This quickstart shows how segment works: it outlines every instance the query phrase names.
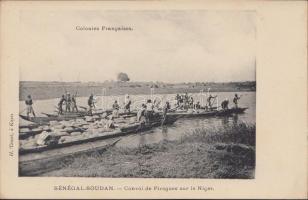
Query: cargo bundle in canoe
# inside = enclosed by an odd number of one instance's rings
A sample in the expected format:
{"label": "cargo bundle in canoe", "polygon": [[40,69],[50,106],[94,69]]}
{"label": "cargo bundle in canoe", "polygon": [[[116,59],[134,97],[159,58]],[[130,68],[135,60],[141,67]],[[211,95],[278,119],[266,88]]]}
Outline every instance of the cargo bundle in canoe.
{"label": "cargo bundle in canoe", "polygon": [[[43,132],[43,131],[50,132],[53,130],[48,126],[46,125],[42,127],[30,128],[20,128],[19,131],[19,139],[24,139],[34,136]],[[79,128],[75,127],[77,128],[73,128],[70,130],[65,131],[68,133],[77,132],[83,132],[84,130],[85,129]]]}
{"label": "cargo bundle in canoe", "polygon": [[46,115],[48,117],[58,117],[62,116],[75,118],[73,117],[82,117],[86,116],[101,115],[105,113],[107,114],[111,114],[112,112],[112,110],[105,110],[99,109],[97,110],[93,110],[91,114],[90,112],[85,110],[86,111],[69,112],[63,111],[63,113],[61,114],[56,113],[52,114],[50,113],[46,113],[42,112],[42,114]]}
{"label": "cargo bundle in canoe", "polygon": [[[20,148],[19,152],[21,156],[22,155],[30,153],[34,153],[46,151],[47,150],[60,148],[94,141],[112,138],[123,136],[130,134],[136,133],[152,129],[152,128],[157,127],[163,124],[166,125],[174,123],[178,118],[178,117],[169,116],[163,121],[162,115],[150,121],[149,123],[137,122],[126,125],[124,125],[112,130],[100,132],[97,132],[92,135],[85,137],[76,137],[76,140],[71,140],[66,142],[60,143],[58,142],[47,145],[43,145],[34,147],[24,148]],[[59,141],[60,137],[54,137]]]}

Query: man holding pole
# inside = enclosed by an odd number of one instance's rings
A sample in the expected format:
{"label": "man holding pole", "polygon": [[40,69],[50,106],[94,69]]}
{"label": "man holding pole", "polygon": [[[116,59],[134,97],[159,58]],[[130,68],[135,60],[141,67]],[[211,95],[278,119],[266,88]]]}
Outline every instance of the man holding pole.
{"label": "man holding pole", "polygon": [[207,99],[207,102],[209,109],[212,109],[212,99],[214,99],[218,96],[216,95],[217,96],[212,96],[211,93]]}
{"label": "man holding pole", "polygon": [[63,114],[63,105],[66,100],[65,95],[62,95],[62,96],[58,104],[58,108],[59,114]]}
{"label": "man holding pole", "polygon": [[94,100],[94,96],[95,95],[91,94],[88,100],[89,112],[92,116],[92,110],[95,106],[94,102],[95,104]]}
{"label": "man holding pole", "polygon": [[77,93],[76,91],[76,94],[72,95],[72,100],[71,98],[72,102],[71,106],[72,104],[72,112],[76,111],[77,113],[78,111],[76,99]]}
{"label": "man holding pole", "polygon": [[235,96],[233,99],[234,105],[235,103],[235,108],[238,108],[238,102],[240,98],[236,93]]}
{"label": "man holding pole", "polygon": [[29,119],[30,113],[35,117],[37,116],[35,114],[33,108],[32,104],[33,106],[33,101],[30,94],[29,96],[28,94],[26,101],[25,99],[25,103],[27,107],[27,115]]}
{"label": "man holding pole", "polygon": [[166,101],[165,105],[163,107],[163,116],[162,125],[166,122],[167,116],[167,114],[170,109],[170,105],[168,101]]}
{"label": "man holding pole", "polygon": [[125,103],[124,108],[126,112],[130,113],[130,111],[131,103],[132,103],[129,97],[129,95],[126,95],[125,98]]}
{"label": "man holding pole", "polygon": [[65,100],[66,104],[66,112],[70,112],[71,110],[71,104],[72,100],[69,92],[68,94],[67,92],[66,97],[66,102]]}

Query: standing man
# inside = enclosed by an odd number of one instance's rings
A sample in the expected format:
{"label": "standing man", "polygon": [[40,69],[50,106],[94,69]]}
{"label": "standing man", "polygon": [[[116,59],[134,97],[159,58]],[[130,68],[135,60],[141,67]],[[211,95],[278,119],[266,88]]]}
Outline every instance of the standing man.
{"label": "standing man", "polygon": [[119,113],[120,106],[119,105],[116,99],[113,105],[112,104],[113,110],[113,117],[116,118],[118,117]]}
{"label": "standing man", "polygon": [[67,93],[66,98],[66,112],[70,112],[71,110],[71,104],[72,100],[70,94],[71,93]]}
{"label": "standing man", "polygon": [[189,108],[193,108],[194,102],[194,100],[192,96],[189,98]]}
{"label": "standing man", "polygon": [[94,106],[94,99],[93,94],[91,94],[88,100],[89,112],[92,116],[92,110]]}
{"label": "standing man", "polygon": [[177,107],[179,107],[180,103],[180,95],[178,94],[177,93],[175,98]]}
{"label": "standing man", "polygon": [[165,105],[163,107],[163,116],[162,125],[166,122],[168,110],[170,109],[170,105],[168,101],[166,101]]}
{"label": "standing man", "polygon": [[184,107],[184,96],[182,95],[180,96],[179,97],[179,103],[180,109],[183,109]]}
{"label": "standing man", "polygon": [[212,99],[214,99],[218,96],[216,95],[217,96],[213,96],[210,94],[211,95],[207,98],[207,102],[209,109],[212,109]]}
{"label": "standing man", "polygon": [[238,101],[240,98],[236,93],[235,96],[233,99],[233,103],[235,104],[235,108],[238,108]]}
{"label": "standing man", "polygon": [[137,113],[137,121],[140,122],[143,116],[144,117],[145,117],[146,105],[144,104],[143,103],[140,109]]}
{"label": "standing man", "polygon": [[58,108],[59,114],[63,114],[63,103],[66,101],[65,96],[66,95],[62,95],[62,96],[58,104]]}
{"label": "standing man", "polygon": [[153,111],[154,107],[154,106],[151,100],[152,99],[148,99],[146,105],[146,112],[145,110],[146,121],[147,123],[151,121],[150,120],[152,117],[154,110]]}
{"label": "standing man", "polygon": [[184,109],[188,109],[189,105],[189,96],[187,92],[186,92],[184,96]]}
{"label": "standing man", "polygon": [[28,95],[26,101],[25,99],[25,103],[27,107],[27,116],[29,119],[30,113],[35,117],[37,116],[35,114],[33,108],[32,104],[33,106],[33,101],[31,95]]}
{"label": "standing man", "polygon": [[76,99],[77,93],[74,95],[72,95],[72,112],[76,111],[77,113],[78,111]]}
{"label": "standing man", "polygon": [[126,112],[130,113],[130,107],[132,102],[131,101],[128,95],[127,95],[125,99],[125,104],[124,108]]}

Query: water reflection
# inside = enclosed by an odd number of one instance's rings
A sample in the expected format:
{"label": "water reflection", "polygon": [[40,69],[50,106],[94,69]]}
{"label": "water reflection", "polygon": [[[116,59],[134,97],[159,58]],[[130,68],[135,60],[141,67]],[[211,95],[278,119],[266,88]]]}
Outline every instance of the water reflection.
{"label": "water reflection", "polygon": [[224,118],[223,116],[221,122],[223,123],[221,123],[223,127],[224,127],[228,126],[229,118],[230,117],[226,116]]}
{"label": "water reflection", "polygon": [[[155,128],[149,131],[145,132],[141,135],[139,134],[133,135],[130,140],[123,138],[121,142],[117,143],[117,146],[133,147],[136,142],[141,145],[160,142],[162,140],[179,140],[182,136],[192,134],[194,129],[199,128],[205,129],[205,131],[209,131],[215,128],[225,128],[231,125],[235,125],[243,122],[250,124],[255,124],[255,93],[246,93],[246,95],[242,97],[241,102],[241,106],[250,108],[242,114],[236,114],[225,117],[198,118],[184,119],[178,119],[174,124],[170,126],[166,126]],[[223,93],[223,95],[227,96],[232,94]]]}
{"label": "water reflection", "polygon": [[162,129],[162,136],[163,140],[168,140],[168,127],[167,126],[163,126]]}
{"label": "water reflection", "polygon": [[[148,144],[155,143],[159,142],[163,140],[178,140],[184,135],[193,134],[194,129],[199,128],[205,129],[205,131],[210,131],[217,128],[227,128],[231,125],[236,125],[243,122],[246,122],[246,120],[248,113],[241,114],[236,114],[224,117],[204,118],[184,119],[180,119],[171,126],[164,126],[160,127],[141,133],[131,136],[129,140],[124,137],[122,139],[116,146],[132,147],[135,145],[140,146]],[[252,122],[247,122],[250,123]]]}
{"label": "water reflection", "polygon": [[242,115],[240,114],[234,114],[230,116],[227,116],[221,117],[221,126],[223,127],[227,127],[231,125],[238,125],[240,123],[239,120],[239,115]]}
{"label": "water reflection", "polygon": [[146,144],[145,140],[146,142],[145,138],[145,134],[144,133],[140,133],[139,138],[139,147],[144,145]]}
{"label": "water reflection", "polygon": [[233,124],[236,125],[238,124],[238,118],[239,120],[238,114],[234,114],[233,117]]}

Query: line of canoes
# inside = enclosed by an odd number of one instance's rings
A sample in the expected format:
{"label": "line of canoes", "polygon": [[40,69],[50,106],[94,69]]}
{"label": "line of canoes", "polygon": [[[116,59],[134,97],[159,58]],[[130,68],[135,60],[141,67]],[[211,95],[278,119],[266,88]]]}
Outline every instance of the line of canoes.
{"label": "line of canoes", "polygon": [[[77,144],[80,144],[93,141],[105,139],[118,137],[151,129],[151,128],[163,125],[168,125],[172,124],[176,121],[178,117],[167,117],[162,123],[162,119],[159,115],[158,117],[156,117],[148,123],[136,122],[121,124],[119,123],[118,127],[114,129],[100,130],[102,129],[96,129],[94,134],[87,134],[86,137],[80,137],[76,136],[75,138],[65,141],[65,139],[62,143],[60,139],[62,135],[64,138],[66,134],[54,136],[58,142],[57,143],[47,144],[31,147],[21,147],[19,151],[20,155],[29,153],[33,153],[42,152],[51,149],[65,147]],[[47,129],[43,130],[41,129],[36,131],[32,131],[23,134],[23,136],[19,139],[24,139],[41,133],[43,131],[49,132],[50,130]],[[68,133],[73,133],[78,131],[81,132],[85,132],[86,130],[79,127],[75,127],[66,131]]]}
{"label": "line of canoes", "polygon": [[[237,108],[233,108],[222,110],[218,110],[204,111],[204,110],[197,112],[187,112],[187,110],[179,111],[175,111],[167,113],[168,116],[177,116],[181,118],[203,117],[221,116],[226,115],[242,113],[249,108],[245,107],[241,108]],[[23,115],[20,114],[20,117],[25,120],[28,121],[32,122],[39,125],[46,125],[51,121],[57,121],[68,120],[78,118],[82,118],[86,116],[90,116],[88,112],[82,112],[78,111],[80,112],[68,113],[67,113],[60,115],[53,114],[43,113],[47,117],[30,117]],[[92,114],[94,116],[105,117],[111,113],[112,111],[108,110],[107,111],[103,111]],[[119,116],[129,117],[136,116],[138,112],[128,112],[130,113],[124,112],[126,113],[119,113]]]}
{"label": "line of canoes", "polygon": [[[65,147],[77,144],[80,144],[93,141],[118,137],[127,135],[148,130],[154,127],[161,126],[162,124],[161,119],[157,118],[157,119],[152,121],[149,123],[132,123],[127,125],[121,126],[120,127],[113,130],[98,132],[97,133],[85,138],[77,138],[76,140],[48,145],[44,145],[32,148],[21,148],[19,151],[20,155],[26,154],[29,153],[42,152],[51,149]],[[172,124],[176,121],[177,117],[171,117],[173,118],[168,118],[164,121],[164,125],[168,125]]]}
{"label": "line of canoes", "polygon": [[[89,134],[85,137],[77,137],[74,139],[62,142],[58,142],[51,144],[25,148],[21,147],[19,151],[21,155],[30,153],[41,152],[51,149],[55,149],[88,142],[110,138],[114,138],[148,130],[163,124],[168,125],[173,123],[180,118],[206,117],[225,116],[242,113],[248,108],[229,108],[231,109],[219,110],[213,110],[209,111],[201,110],[196,112],[181,111],[177,110],[172,112],[167,113],[167,117],[163,117],[162,113],[158,114],[154,119],[147,123],[137,122],[131,122],[128,120],[121,124],[115,129],[111,130],[103,131],[99,129],[94,134],[90,135]],[[23,140],[29,137],[35,137],[35,135],[41,134],[43,131],[48,132],[52,132],[50,122],[55,121],[64,121],[68,120],[83,119],[90,115],[82,111],[77,113],[66,113],[62,115],[57,115],[49,114],[45,113],[46,117],[29,117],[22,115],[19,116],[23,119],[35,123],[29,126],[20,126],[20,130],[28,128],[28,131],[20,132],[19,138]],[[70,134],[76,132],[82,133],[87,132],[87,129],[79,126],[71,126],[65,130],[67,134]],[[110,114],[110,111],[101,111],[93,114],[93,121],[89,121],[89,123],[105,118]],[[129,113],[121,113],[120,115],[122,119],[128,119],[137,115],[137,112],[131,112]],[[38,126],[42,126],[41,128],[37,128]],[[60,135],[58,139],[60,139]]]}

